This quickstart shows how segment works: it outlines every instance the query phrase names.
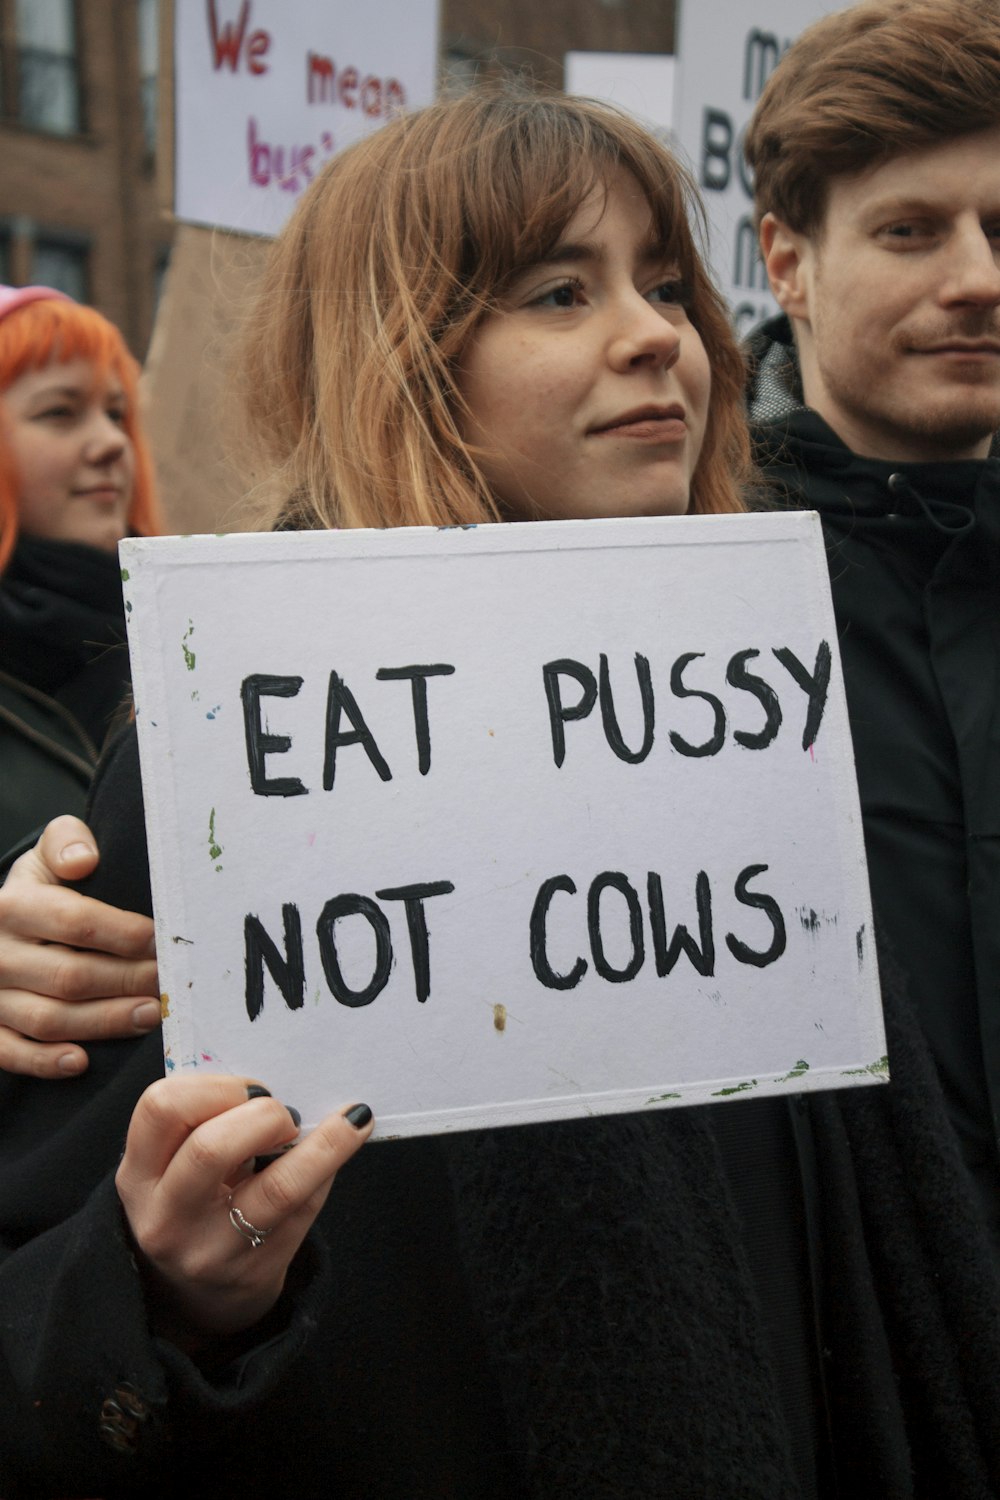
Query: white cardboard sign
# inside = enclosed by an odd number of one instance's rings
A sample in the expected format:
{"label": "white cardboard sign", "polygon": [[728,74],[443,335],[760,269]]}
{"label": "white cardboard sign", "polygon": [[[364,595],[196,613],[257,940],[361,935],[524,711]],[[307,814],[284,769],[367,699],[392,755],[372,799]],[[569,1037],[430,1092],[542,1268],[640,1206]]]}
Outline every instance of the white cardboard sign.
{"label": "white cardboard sign", "polygon": [[274,234],[280,229],[299,195],[329,157],[384,123],[393,113],[430,103],[434,99],[438,46],[437,0],[368,0],[364,5],[330,0],[175,0],[175,212],[180,219],[252,233]]}
{"label": "white cardboard sign", "polygon": [[855,778],[820,529],[815,515],[793,514],[128,540],[121,545],[155,901],[168,1067],[209,1067],[261,1077],[313,1125],[327,1110],[361,1098],[373,1106],[381,1134],[401,1135],[869,1082],[883,1075],[885,1054]]}
{"label": "white cardboard sign", "polygon": [[778,311],[759,253],[753,219],[753,186],[743,157],[742,136],[769,75],[795,37],[823,15],[841,7],[842,0],[753,0],[753,4],[734,4],[732,0],[679,0],[678,31],[678,65],[675,90],[675,139],[696,178],[707,211],[710,233],[710,257],[717,284],[730,302],[737,330],[742,334]]}

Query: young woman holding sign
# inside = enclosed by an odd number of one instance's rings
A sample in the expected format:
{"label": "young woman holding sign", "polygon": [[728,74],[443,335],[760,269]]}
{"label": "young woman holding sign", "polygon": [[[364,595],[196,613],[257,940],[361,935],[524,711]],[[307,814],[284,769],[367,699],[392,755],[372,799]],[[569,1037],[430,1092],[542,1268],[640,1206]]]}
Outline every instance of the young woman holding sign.
{"label": "young woman holding sign", "polygon": [[[25,1494],[174,1494],[196,1486],[227,1495],[371,1493],[380,1500],[682,1496],[687,1500],[774,1500],[820,1493],[823,1415],[815,1401],[801,1248],[789,1211],[795,1180],[784,1105],[675,1111],[401,1142],[363,1153],[329,1192],[372,1128],[365,1105],[332,1115],[290,1152],[297,1120],[253,1080],[192,1074],[163,1080],[158,1038],[97,1043],[86,1076],[71,1083],[0,1079],[0,1189],[4,1258],[0,1270],[0,1436],[6,1500]],[[275,524],[305,528],[738,511],[750,464],[741,410],[742,360],[690,235],[688,182],[665,148],[621,115],[581,101],[500,93],[470,96],[396,121],[331,163],[307,193],[274,248],[242,358],[251,435],[273,480]],[[89,890],[119,908],[150,910],[134,735],[106,759],[90,814],[104,861]],[[68,934],[71,909],[96,947],[132,942],[105,908],[58,891],[68,905],[44,935]],[[41,889],[22,864],[0,909],[8,933],[17,929]],[[62,951],[78,993],[113,993],[109,969]],[[847,1421],[866,1422],[870,1386],[858,1378]]]}

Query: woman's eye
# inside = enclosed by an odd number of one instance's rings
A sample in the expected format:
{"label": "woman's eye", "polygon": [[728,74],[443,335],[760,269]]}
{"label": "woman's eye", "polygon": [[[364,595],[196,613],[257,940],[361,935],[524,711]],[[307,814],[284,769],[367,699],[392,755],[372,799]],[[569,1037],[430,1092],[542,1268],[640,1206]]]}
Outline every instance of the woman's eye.
{"label": "woman's eye", "polygon": [[689,306],[691,298],[690,284],[679,278],[668,280],[658,285],[648,294],[651,301],[658,303],[685,308]]}
{"label": "woman's eye", "polygon": [[532,300],[532,305],[542,307],[571,308],[577,305],[582,289],[580,282],[572,280],[561,283],[540,294]]}
{"label": "woman's eye", "polygon": [[46,408],[38,414],[41,419],[71,419],[75,414],[73,408],[66,404],[57,404]]}

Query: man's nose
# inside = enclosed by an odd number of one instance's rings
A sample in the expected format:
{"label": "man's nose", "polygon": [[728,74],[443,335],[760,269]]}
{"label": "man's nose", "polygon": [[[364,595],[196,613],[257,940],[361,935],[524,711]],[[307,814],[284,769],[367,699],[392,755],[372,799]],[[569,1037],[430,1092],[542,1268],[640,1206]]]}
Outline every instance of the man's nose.
{"label": "man's nose", "polygon": [[947,305],[961,304],[991,307],[1000,303],[1000,245],[978,222],[964,225],[955,235],[950,247],[946,272],[941,288],[941,301]]}

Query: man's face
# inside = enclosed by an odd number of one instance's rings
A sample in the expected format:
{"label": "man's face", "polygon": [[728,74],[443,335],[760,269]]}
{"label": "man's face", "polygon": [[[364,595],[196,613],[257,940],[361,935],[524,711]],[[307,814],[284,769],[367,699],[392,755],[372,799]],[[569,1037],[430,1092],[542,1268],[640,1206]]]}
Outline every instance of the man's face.
{"label": "man's face", "polygon": [[762,224],[762,243],[777,298],[793,320],[801,361],[805,399],[856,454],[893,461],[935,461],[986,456],[992,433],[1000,428],[1000,126],[889,160],[868,173],[832,180],[822,230],[808,237],[790,231],[769,215]]}

